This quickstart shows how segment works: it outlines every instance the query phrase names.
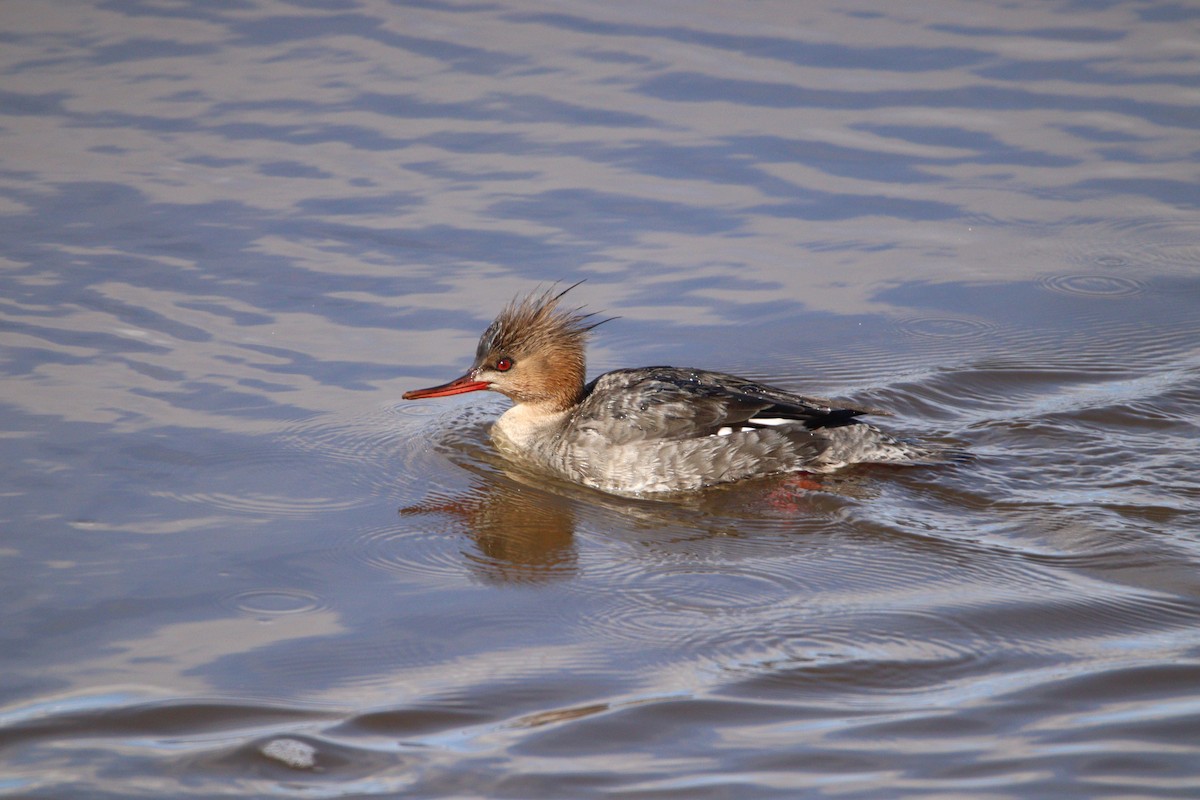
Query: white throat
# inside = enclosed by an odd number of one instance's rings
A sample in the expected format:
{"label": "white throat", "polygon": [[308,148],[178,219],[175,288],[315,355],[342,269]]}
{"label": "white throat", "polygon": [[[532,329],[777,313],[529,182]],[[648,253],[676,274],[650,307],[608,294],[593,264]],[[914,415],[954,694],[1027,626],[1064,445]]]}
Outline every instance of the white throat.
{"label": "white throat", "polygon": [[493,436],[505,440],[504,444],[510,444],[521,451],[529,451],[538,446],[552,443],[556,438],[570,412],[569,410],[556,411],[548,410],[544,407],[523,403],[515,405],[499,417],[492,429]]}

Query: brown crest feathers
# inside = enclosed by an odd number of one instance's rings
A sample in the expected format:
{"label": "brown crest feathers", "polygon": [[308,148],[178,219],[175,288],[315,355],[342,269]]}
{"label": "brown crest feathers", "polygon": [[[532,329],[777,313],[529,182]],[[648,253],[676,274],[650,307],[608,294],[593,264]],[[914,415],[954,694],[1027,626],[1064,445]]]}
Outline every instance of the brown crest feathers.
{"label": "brown crest feathers", "polygon": [[557,411],[566,409],[578,402],[584,391],[586,368],[585,344],[588,333],[605,320],[595,321],[593,313],[581,313],[581,308],[562,308],[559,304],[564,294],[577,284],[560,291],[555,287],[512,300],[480,338],[476,356],[476,368],[492,365],[500,358],[512,358],[516,365],[495,388],[517,402],[535,404]]}
{"label": "brown crest feathers", "polygon": [[566,293],[580,284],[576,283],[560,291],[555,287],[520,298],[515,298],[498,316],[481,338],[477,355],[480,359],[490,353],[511,355],[552,350],[582,351],[589,331],[610,319],[592,321],[595,313],[581,313],[582,307],[571,309],[559,308],[559,302]]}

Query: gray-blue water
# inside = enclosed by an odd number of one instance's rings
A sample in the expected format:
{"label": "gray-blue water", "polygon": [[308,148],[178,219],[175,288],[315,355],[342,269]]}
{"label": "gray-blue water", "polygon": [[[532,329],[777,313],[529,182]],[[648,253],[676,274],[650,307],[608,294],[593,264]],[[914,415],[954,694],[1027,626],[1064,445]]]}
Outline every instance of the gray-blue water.
{"label": "gray-blue water", "polygon": [[[0,797],[925,798],[1195,797],[1200,783],[1200,188],[1200,7],[1185,2],[374,2],[7,0],[0,6],[0,676]],[[933,468],[857,468],[819,482],[758,481],[668,503],[621,499],[514,471],[490,446],[486,425],[505,405],[492,395],[403,404],[402,392],[461,375],[484,326],[511,297],[553,282],[586,279],[574,299],[619,318],[595,331],[590,371],[663,363],[723,370],[891,411],[888,430],[971,452],[973,460]]]}

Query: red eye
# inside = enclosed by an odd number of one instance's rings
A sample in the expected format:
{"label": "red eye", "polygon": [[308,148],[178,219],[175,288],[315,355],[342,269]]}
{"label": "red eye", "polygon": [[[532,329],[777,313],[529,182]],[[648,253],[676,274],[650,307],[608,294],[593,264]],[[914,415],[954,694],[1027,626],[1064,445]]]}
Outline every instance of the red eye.
{"label": "red eye", "polygon": [[513,364],[511,358],[503,357],[496,362],[495,369],[502,372],[509,370]]}

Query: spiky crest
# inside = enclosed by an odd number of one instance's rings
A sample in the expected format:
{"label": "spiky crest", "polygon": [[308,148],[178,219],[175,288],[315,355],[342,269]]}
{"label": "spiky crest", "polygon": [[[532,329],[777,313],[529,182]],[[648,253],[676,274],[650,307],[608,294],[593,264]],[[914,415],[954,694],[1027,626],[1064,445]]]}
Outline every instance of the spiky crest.
{"label": "spiky crest", "polygon": [[492,354],[514,356],[548,350],[583,350],[588,332],[609,319],[591,322],[594,313],[580,314],[581,308],[559,309],[559,301],[567,292],[579,285],[581,281],[560,291],[554,287],[540,292],[536,291],[523,298],[514,298],[486,330],[480,340],[477,350],[477,358]]}
{"label": "spiky crest", "polygon": [[582,392],[586,370],[585,347],[588,332],[609,319],[593,321],[595,313],[580,313],[582,308],[561,308],[559,304],[565,294],[578,285],[581,281],[559,291],[556,286],[513,299],[482,335],[477,348],[475,366],[487,366],[501,357],[509,357],[522,364],[523,381],[515,380],[507,393],[518,402],[549,402],[555,406],[567,407],[577,401]]}

